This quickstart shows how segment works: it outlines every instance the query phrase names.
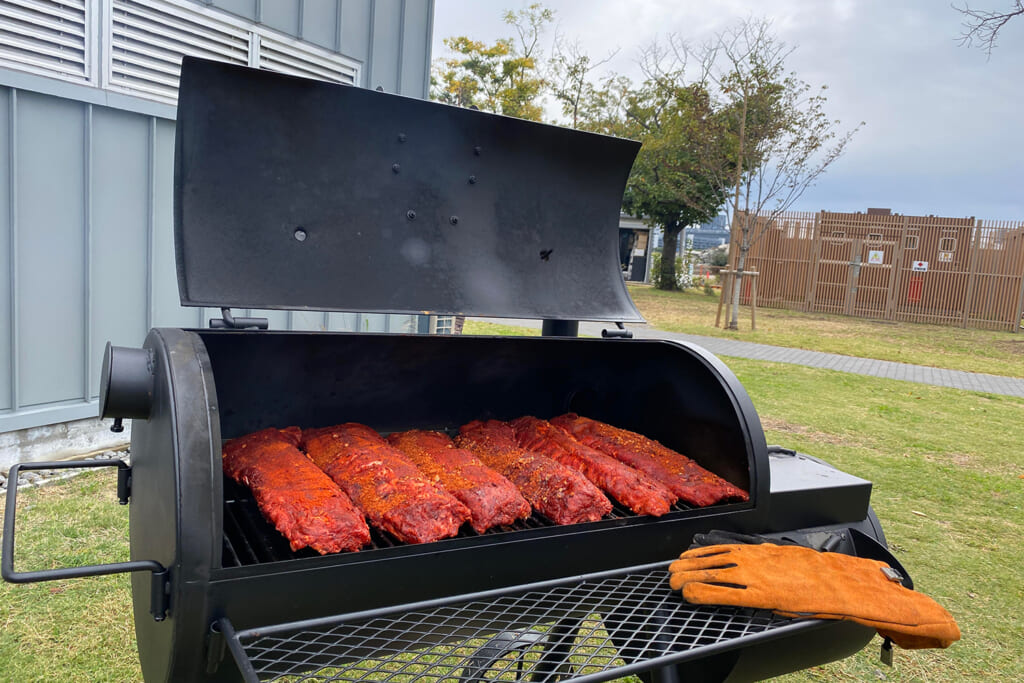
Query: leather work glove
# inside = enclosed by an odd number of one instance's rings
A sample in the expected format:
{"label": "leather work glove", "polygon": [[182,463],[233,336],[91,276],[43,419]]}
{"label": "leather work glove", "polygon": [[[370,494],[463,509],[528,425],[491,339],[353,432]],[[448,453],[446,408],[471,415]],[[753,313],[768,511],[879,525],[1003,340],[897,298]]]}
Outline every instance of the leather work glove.
{"label": "leather work glove", "polygon": [[836,553],[824,553],[800,546],[726,544],[690,549],[669,566],[672,590],[681,590],[683,598],[692,604],[725,605],[771,610],[783,616],[849,620],[871,627],[903,648],[945,648],[961,637],[954,618],[932,599],[900,585],[900,575],[883,562]]}

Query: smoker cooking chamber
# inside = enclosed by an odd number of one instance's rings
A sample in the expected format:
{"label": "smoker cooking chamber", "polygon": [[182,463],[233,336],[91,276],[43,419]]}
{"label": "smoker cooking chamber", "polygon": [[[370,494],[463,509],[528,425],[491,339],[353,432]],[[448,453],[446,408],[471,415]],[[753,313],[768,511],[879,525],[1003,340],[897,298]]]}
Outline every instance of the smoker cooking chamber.
{"label": "smoker cooking chamber", "polygon": [[[222,437],[244,435],[264,425],[324,426],[347,420],[364,423],[384,433],[409,429],[437,429],[454,433],[460,425],[476,418],[510,419],[527,413],[549,417],[573,410],[650,434],[691,454],[706,467],[748,490],[752,465],[764,447],[756,422],[748,424],[736,407],[746,397],[722,391],[720,369],[701,355],[691,355],[672,344],[641,341],[636,347],[614,346],[595,340],[521,340],[454,338],[367,337],[351,335],[251,334],[241,338],[231,334],[201,333],[217,386]],[[268,536],[246,489],[227,481],[225,501],[225,565],[255,563],[261,555],[287,559],[286,546],[278,542],[269,553],[258,540]],[[486,536],[554,527],[551,522],[536,514],[522,523],[489,532]],[[626,526],[642,519],[619,505],[608,518]],[[375,549],[402,545],[375,529]],[[264,364],[267,358],[275,358],[274,367],[254,374],[250,368]],[[671,383],[659,378],[667,370],[676,380]],[[689,508],[677,503],[675,511],[684,514]],[[477,536],[467,529],[460,537]]]}

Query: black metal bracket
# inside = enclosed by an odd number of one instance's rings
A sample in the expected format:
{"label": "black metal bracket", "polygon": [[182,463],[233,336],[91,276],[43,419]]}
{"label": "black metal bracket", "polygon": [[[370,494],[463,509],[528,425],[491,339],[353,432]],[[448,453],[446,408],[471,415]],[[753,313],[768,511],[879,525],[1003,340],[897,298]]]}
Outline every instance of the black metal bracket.
{"label": "black metal bracket", "polygon": [[131,484],[130,466],[120,460],[82,460],[84,461],[19,463],[10,468],[4,515],[2,547],[2,558],[0,562],[0,574],[5,581],[12,583],[28,583],[86,577],[138,571],[152,571],[151,604],[150,611],[156,621],[165,620],[169,607],[170,592],[169,570],[154,560],[144,560],[35,571],[19,572],[14,569],[15,519],[17,507],[17,479],[21,470],[79,469],[103,467],[118,467],[117,495],[121,504],[125,504],[129,501]]}
{"label": "black metal bracket", "polygon": [[230,307],[221,308],[222,318],[218,319],[214,318],[209,320],[209,327],[212,329],[258,329],[265,330],[269,328],[269,322],[267,318],[235,317],[231,314]]}
{"label": "black metal bracket", "polygon": [[517,653],[517,661],[516,680],[520,680],[522,672],[523,657],[527,651],[534,647],[545,644],[548,638],[547,634],[532,630],[523,631],[504,631],[491,638],[472,655],[458,678],[459,683],[484,683],[489,680],[486,676],[491,670],[495,663],[512,653]]}
{"label": "black metal bracket", "polygon": [[236,632],[228,618],[222,617],[211,625],[211,630],[222,635],[229,651],[233,658],[243,679],[247,683],[255,683],[259,682],[259,677],[243,647]]}
{"label": "black metal bracket", "polygon": [[602,338],[615,338],[632,339],[634,335],[633,335],[632,331],[626,329],[624,324],[621,322],[616,322],[617,330],[602,329]]}
{"label": "black metal bracket", "polygon": [[575,320],[542,320],[542,336],[547,337],[577,337],[579,332],[579,321]]}

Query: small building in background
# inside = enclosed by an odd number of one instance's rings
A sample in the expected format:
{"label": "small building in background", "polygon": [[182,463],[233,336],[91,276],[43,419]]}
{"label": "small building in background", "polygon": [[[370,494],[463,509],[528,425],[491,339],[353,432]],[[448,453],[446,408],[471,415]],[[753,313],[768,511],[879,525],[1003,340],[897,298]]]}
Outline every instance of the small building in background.
{"label": "small building in background", "polygon": [[697,225],[687,227],[684,232],[684,236],[681,241],[687,249],[702,251],[728,244],[730,236],[728,221],[725,214],[720,214],[710,221]]}
{"label": "small building in background", "polygon": [[629,282],[650,282],[649,274],[650,268],[652,244],[651,235],[652,229],[643,219],[624,214],[620,216],[619,231],[619,248],[620,262],[625,280]]}

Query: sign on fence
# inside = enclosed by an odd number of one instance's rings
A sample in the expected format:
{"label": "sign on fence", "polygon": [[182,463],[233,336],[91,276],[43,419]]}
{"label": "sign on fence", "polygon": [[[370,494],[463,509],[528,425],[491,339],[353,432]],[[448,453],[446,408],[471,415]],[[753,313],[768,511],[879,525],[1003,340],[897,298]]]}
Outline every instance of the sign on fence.
{"label": "sign on fence", "polygon": [[928,270],[929,262],[925,261],[914,261],[912,265],[912,270],[915,272],[925,272]]}

